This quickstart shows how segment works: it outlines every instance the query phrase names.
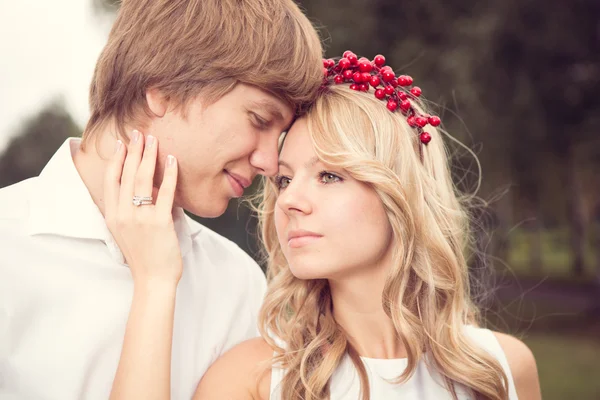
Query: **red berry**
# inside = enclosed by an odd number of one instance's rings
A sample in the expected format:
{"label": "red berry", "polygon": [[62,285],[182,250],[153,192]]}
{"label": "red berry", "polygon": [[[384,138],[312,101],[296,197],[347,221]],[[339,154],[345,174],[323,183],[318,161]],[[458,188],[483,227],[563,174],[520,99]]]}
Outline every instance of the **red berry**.
{"label": "red berry", "polygon": [[416,124],[420,127],[424,127],[428,122],[427,118],[419,116],[420,117],[416,117],[415,120]]}
{"label": "red berry", "polygon": [[381,70],[382,74],[385,70],[390,70],[391,72],[392,68],[389,66],[383,66],[382,68],[381,66]]}
{"label": "red berry", "polygon": [[415,97],[419,97],[421,95],[422,91],[419,86],[416,86],[412,88],[411,87],[410,91]]}
{"label": "red berry", "polygon": [[344,58],[347,58],[349,55],[354,54],[352,51],[348,50],[344,52],[343,55]]}
{"label": "red berry", "polygon": [[391,111],[395,111],[398,105],[396,101],[390,99],[387,104],[387,108]]}
{"label": "red berry", "polygon": [[411,107],[411,104],[409,100],[402,100],[400,104],[400,108],[404,111],[408,111]]}
{"label": "red berry", "polygon": [[363,72],[361,73],[362,77],[362,81],[368,83],[370,82],[371,74],[367,72]]}
{"label": "red berry", "polygon": [[367,83],[364,83],[360,84],[360,90],[363,91],[368,91],[369,89],[369,84]]}
{"label": "red berry", "polygon": [[428,120],[429,124],[435,127],[439,126],[441,122],[440,118],[436,116],[430,116]]}
{"label": "red berry", "polygon": [[390,95],[392,95],[395,91],[395,89],[391,86],[386,86],[384,89],[385,94]]}
{"label": "red berry", "polygon": [[352,79],[353,73],[351,70],[344,70],[342,74],[343,78],[347,80],[348,80]]}
{"label": "red berry", "polygon": [[364,61],[359,61],[359,63],[358,65],[361,72],[367,73],[371,72],[373,68],[371,64],[368,60],[362,60]]}
{"label": "red berry", "polygon": [[414,127],[416,126],[415,117],[413,116],[409,116],[407,119],[407,121],[409,125],[409,126]]}
{"label": "red berry", "polygon": [[323,65],[326,69],[329,65],[329,63],[327,59],[323,59]]}
{"label": "red berry", "polygon": [[351,84],[350,87],[350,89],[354,90],[358,90],[359,89],[357,84]]}
{"label": "red berry", "polygon": [[376,87],[380,85],[381,81],[379,77],[377,76],[371,76],[370,78],[370,82],[371,86]]}
{"label": "red berry", "polygon": [[323,73],[325,77],[327,77],[329,70],[327,68],[323,68]]}
{"label": "red berry", "polygon": [[358,59],[358,64],[360,64],[364,62],[370,63],[370,62],[366,57],[362,57]]}
{"label": "red berry", "polygon": [[408,86],[410,85],[409,81],[408,76],[404,75],[400,75],[402,76],[398,77],[397,82],[400,86]]}
{"label": "red berry", "polygon": [[426,132],[422,132],[420,135],[420,140],[423,144],[427,145],[431,140],[431,136],[430,134]]}
{"label": "red berry", "polygon": [[385,91],[381,89],[377,89],[375,92],[375,97],[381,100],[385,98],[386,96]]}
{"label": "red berry", "polygon": [[389,82],[395,78],[393,71],[389,70],[385,70],[382,75],[384,83],[385,82]]}
{"label": "red berry", "polygon": [[340,84],[344,83],[344,78],[342,76],[338,75],[336,75],[334,79],[334,81],[336,84]]}
{"label": "red berry", "polygon": [[342,69],[346,69],[350,67],[350,61],[346,58],[341,58],[338,64]]}
{"label": "red berry", "polygon": [[354,74],[353,72],[352,79],[357,83],[362,83],[363,81],[363,77],[361,73],[359,72],[355,72]]}
{"label": "red berry", "polygon": [[382,67],[385,63],[385,57],[382,55],[378,55],[374,57],[374,62],[377,67]]}
{"label": "red berry", "polygon": [[397,80],[396,79],[392,79],[389,83],[390,85],[394,87],[394,88],[398,86]]}
{"label": "red berry", "polygon": [[400,100],[406,100],[408,97],[406,93],[402,91],[399,91],[398,94],[398,98],[399,96]]}
{"label": "red berry", "polygon": [[350,62],[352,65],[356,65],[358,63],[358,59],[357,56],[353,53],[351,54],[350,54],[346,57]]}
{"label": "red berry", "polygon": [[411,76],[407,75],[401,75],[398,79],[398,83],[402,86],[408,86],[412,85],[413,81],[413,79]]}

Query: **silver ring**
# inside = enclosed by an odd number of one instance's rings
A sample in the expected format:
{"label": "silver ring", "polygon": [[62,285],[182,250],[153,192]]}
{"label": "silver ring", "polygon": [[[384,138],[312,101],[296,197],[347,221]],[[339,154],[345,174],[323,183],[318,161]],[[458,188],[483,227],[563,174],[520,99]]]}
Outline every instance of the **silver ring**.
{"label": "silver ring", "polygon": [[149,205],[151,205],[153,200],[154,199],[150,196],[134,196],[132,202],[134,206]]}

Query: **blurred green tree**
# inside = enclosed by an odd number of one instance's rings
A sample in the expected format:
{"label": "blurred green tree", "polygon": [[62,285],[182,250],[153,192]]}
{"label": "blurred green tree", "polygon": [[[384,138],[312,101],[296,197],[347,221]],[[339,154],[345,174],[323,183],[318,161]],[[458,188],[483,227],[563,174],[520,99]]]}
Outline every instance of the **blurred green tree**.
{"label": "blurred green tree", "polygon": [[37,114],[26,120],[8,145],[4,152],[0,157],[0,187],[4,187],[28,178],[37,176],[55,152],[67,137],[80,136],[81,129],[66,110],[63,101],[59,99],[54,99]]}
{"label": "blurred green tree", "polygon": [[[521,2],[512,0],[504,2],[501,11],[501,23],[490,44],[491,58],[483,75],[487,77],[486,85],[495,95],[485,97],[486,103],[498,114],[510,122],[503,134],[510,136],[511,150],[524,197],[539,207],[553,198],[564,198],[565,211],[555,208],[545,210],[547,214],[563,214],[569,226],[573,259],[573,274],[582,275],[584,271],[584,248],[588,222],[586,217],[585,190],[581,175],[582,165],[591,161],[590,145],[596,140],[596,155],[598,151],[596,128],[586,123],[600,113],[600,98],[597,93],[600,88],[600,41],[598,37],[598,17],[600,13],[600,2],[589,0],[571,1],[568,6],[563,2]],[[544,187],[554,187],[554,193],[549,193]],[[549,162],[557,163],[560,168],[552,168]],[[536,212],[538,220],[544,217],[541,212]]]}
{"label": "blurred green tree", "polygon": [[92,7],[94,12],[98,15],[114,14],[118,9],[120,5],[120,0],[91,0]]}

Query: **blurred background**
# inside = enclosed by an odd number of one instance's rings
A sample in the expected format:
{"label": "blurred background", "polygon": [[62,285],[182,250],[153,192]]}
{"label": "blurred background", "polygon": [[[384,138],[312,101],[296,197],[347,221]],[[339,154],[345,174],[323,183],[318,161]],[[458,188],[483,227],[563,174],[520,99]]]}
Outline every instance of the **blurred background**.
{"label": "blurred background", "polygon": [[[600,0],[523,0],[455,1],[342,0],[314,1],[299,2],[323,35],[327,57],[339,57],[346,48],[370,58],[381,52],[396,72],[413,76],[444,121],[446,130],[474,151],[481,165],[482,184],[477,194],[482,201],[474,211],[476,246],[488,256],[470,260],[473,278],[487,283],[487,289],[477,291],[488,326],[520,337],[531,347],[537,359],[544,399],[600,399]],[[87,91],[97,56],[101,50],[118,6],[109,0],[24,0],[0,3],[0,188],[38,174],[66,137],[80,135],[87,117]],[[200,222],[237,242],[243,249],[256,256],[255,221],[243,204],[232,203],[224,217]],[[458,146],[451,149],[454,156],[453,167],[460,189],[470,192],[476,189],[479,172],[475,157]]]}

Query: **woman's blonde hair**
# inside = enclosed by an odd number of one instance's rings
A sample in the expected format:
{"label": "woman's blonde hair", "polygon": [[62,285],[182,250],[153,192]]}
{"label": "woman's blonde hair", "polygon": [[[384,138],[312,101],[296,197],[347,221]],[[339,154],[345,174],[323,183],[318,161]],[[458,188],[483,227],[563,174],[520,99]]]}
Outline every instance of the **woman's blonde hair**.
{"label": "woman's blonde hair", "polygon": [[[382,295],[382,305],[408,352],[408,366],[397,382],[403,382],[410,378],[422,358],[441,373],[450,392],[456,399],[455,382],[470,388],[480,398],[500,400],[508,397],[507,378],[499,362],[468,339],[463,330],[466,324],[477,324],[480,314],[470,298],[466,251],[469,241],[469,226],[466,208],[451,179],[448,154],[440,131],[428,126],[427,130],[434,139],[426,146],[421,144],[418,135],[400,112],[393,113],[370,93],[355,92],[344,85],[333,85],[320,95],[305,117],[316,154],[323,162],[343,169],[357,180],[369,184],[378,195],[386,211],[394,236],[393,261]],[[260,328],[263,336],[279,353],[272,362],[288,370],[281,384],[283,399],[329,399],[329,383],[333,373],[347,353],[360,375],[363,400],[369,400],[369,384],[363,363],[332,315],[332,301],[327,280],[300,280],[291,273],[277,238],[274,222],[277,192],[272,181],[266,180],[256,208],[259,214],[259,225],[265,250],[269,287],[260,315]]]}
{"label": "woman's blonde hair", "polygon": [[107,42],[97,62],[90,90],[90,118],[84,133],[82,145],[86,144],[95,133],[110,121],[126,141],[125,124],[142,128],[150,112],[146,103],[145,92],[151,88],[158,89],[185,113],[185,105],[200,93],[205,100],[216,101],[240,82],[252,85],[274,94],[292,107],[298,107],[314,99],[322,80],[322,47],[317,32],[293,0],[125,0],[121,5]]}

